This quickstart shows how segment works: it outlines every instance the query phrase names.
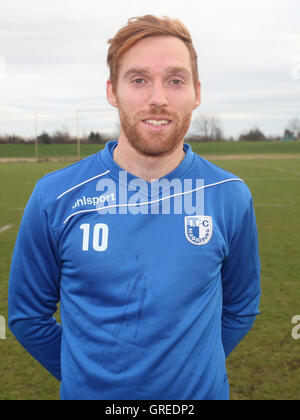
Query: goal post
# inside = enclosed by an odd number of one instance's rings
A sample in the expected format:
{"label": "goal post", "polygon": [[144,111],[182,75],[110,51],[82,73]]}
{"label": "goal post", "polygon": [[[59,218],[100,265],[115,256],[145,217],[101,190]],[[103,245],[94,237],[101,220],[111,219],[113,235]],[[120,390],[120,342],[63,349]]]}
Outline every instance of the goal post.
{"label": "goal post", "polygon": [[35,145],[35,158],[38,163],[38,141],[37,128],[37,124],[38,116],[37,111],[35,111],[34,120],[34,129]]}

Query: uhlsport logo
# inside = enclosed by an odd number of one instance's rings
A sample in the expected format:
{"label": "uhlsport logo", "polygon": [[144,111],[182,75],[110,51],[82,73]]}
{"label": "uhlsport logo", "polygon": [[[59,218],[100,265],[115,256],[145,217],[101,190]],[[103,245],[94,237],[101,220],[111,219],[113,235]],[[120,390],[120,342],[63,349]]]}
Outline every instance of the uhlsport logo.
{"label": "uhlsport logo", "polygon": [[210,240],[212,236],[213,227],[212,218],[209,216],[186,216],[185,219],[185,234],[188,241],[195,245],[203,245],[207,244]]}

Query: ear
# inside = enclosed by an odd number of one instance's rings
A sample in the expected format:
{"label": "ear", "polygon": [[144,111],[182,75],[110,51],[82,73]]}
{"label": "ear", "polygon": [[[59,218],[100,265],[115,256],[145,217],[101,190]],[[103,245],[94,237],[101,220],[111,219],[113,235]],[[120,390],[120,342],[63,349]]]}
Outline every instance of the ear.
{"label": "ear", "polygon": [[197,89],[196,99],[195,102],[194,109],[198,108],[201,102],[201,84],[202,83],[198,82]]}
{"label": "ear", "polygon": [[107,99],[108,101],[112,106],[117,108],[118,106],[116,95],[113,88],[112,83],[110,80],[108,80],[106,86]]}

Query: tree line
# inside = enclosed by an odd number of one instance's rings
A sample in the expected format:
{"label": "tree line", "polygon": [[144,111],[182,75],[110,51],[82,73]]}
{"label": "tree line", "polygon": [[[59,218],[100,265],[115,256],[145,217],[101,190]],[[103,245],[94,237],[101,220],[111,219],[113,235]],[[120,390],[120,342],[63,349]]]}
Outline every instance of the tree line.
{"label": "tree line", "polygon": [[[77,136],[73,136],[66,131],[57,131],[51,135],[44,130],[40,135],[37,136],[37,140],[39,144],[43,144],[47,145],[54,144],[76,144],[78,140]],[[103,144],[110,140],[117,139],[114,135],[103,133],[92,132],[88,135],[79,136],[82,143],[93,144]],[[0,135],[0,144],[34,144],[36,140],[35,138],[25,138],[21,136],[15,135]]]}
{"label": "tree line", "polygon": [[[278,141],[283,139],[288,140],[296,140],[300,141],[300,118],[295,118],[290,120],[282,136],[267,136],[257,127],[252,128],[247,132],[241,134],[237,139],[232,137],[226,138],[223,132],[220,119],[214,116],[208,116],[199,114],[194,117],[191,126],[193,133],[188,135],[185,140],[189,142],[194,141],[210,142],[231,141]],[[37,137],[38,142],[41,144],[75,144],[78,140],[76,136],[72,136],[65,130],[61,130],[50,134],[44,131]],[[88,144],[103,144],[111,140],[116,140],[119,135],[119,131],[113,134],[101,133],[91,131],[89,135],[81,135],[80,142]],[[0,135],[0,144],[31,144],[35,142],[36,138],[27,139],[21,136],[13,135]]]}

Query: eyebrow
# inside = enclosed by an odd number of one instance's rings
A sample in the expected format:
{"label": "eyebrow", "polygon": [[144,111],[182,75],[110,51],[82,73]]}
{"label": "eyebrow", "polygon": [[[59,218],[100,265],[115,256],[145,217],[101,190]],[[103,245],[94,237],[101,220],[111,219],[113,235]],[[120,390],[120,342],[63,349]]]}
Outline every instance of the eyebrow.
{"label": "eyebrow", "polygon": [[[135,67],[126,71],[123,77],[125,79],[129,77],[133,74],[137,74],[139,75],[146,74],[150,73],[150,68],[148,67]],[[182,73],[186,78],[190,78],[190,72],[184,67],[174,66],[171,66],[167,67],[166,72],[168,75],[171,74],[177,74]]]}
{"label": "eyebrow", "polygon": [[170,74],[178,74],[180,73],[184,74],[185,77],[190,77],[190,72],[184,67],[171,66],[167,68],[167,73]]}
{"label": "eyebrow", "polygon": [[135,67],[134,68],[130,68],[130,69],[126,71],[123,77],[125,79],[132,75],[133,74],[144,74],[149,73],[149,68]]}

